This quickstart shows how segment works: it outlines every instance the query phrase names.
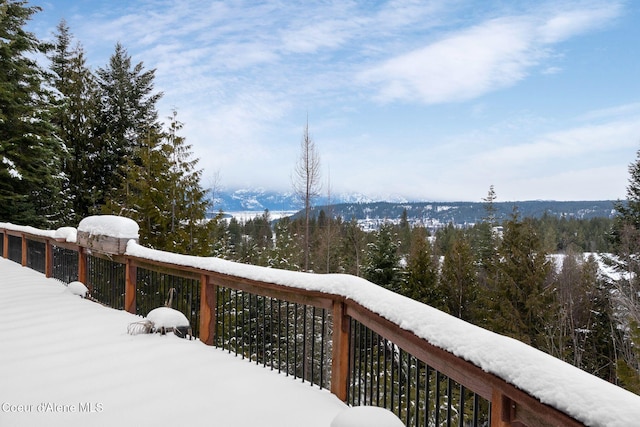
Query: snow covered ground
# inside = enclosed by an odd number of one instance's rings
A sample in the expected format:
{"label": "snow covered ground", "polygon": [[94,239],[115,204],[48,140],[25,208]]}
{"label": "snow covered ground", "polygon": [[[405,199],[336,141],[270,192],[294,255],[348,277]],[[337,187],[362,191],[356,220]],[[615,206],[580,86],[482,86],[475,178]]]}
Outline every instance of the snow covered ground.
{"label": "snow covered ground", "polygon": [[161,426],[204,425],[227,426],[327,426],[347,406],[329,392],[276,373],[196,341],[183,340],[172,335],[127,335],[127,325],[141,318],[125,312],[104,307],[68,292],[62,283],[0,257],[0,426]]}

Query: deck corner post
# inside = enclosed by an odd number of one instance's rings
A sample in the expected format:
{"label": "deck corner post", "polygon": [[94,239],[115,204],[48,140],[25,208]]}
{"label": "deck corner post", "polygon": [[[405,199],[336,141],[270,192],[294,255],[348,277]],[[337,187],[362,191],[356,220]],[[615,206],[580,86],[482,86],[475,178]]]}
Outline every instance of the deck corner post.
{"label": "deck corner post", "polygon": [[333,305],[333,336],[332,359],[331,386],[331,392],[341,400],[346,402],[348,397],[349,353],[349,332],[350,324],[348,316],[346,314],[346,309],[344,301],[338,300],[334,300]]}
{"label": "deck corner post", "polygon": [[136,314],[136,295],[137,267],[130,258],[127,257],[125,267],[125,311],[130,312],[128,313]]}
{"label": "deck corner post", "polygon": [[201,341],[207,345],[215,345],[216,319],[216,286],[211,281],[210,277],[206,274],[202,274],[200,281],[201,290],[200,297],[200,321],[199,336]]}
{"label": "deck corner post", "polygon": [[88,287],[90,291],[92,290],[90,284],[87,283],[87,256],[85,248],[81,246],[78,246],[78,276],[77,280],[84,284]]}
{"label": "deck corner post", "polygon": [[53,276],[53,246],[50,240],[46,238],[45,245],[45,275],[48,279]]}
{"label": "deck corner post", "polygon": [[512,426],[512,421],[514,421],[515,409],[515,402],[505,395],[499,390],[494,389],[491,401],[491,427],[508,427]]}
{"label": "deck corner post", "polygon": [[3,239],[2,243],[3,251],[3,255],[2,253],[3,258],[7,259],[9,255],[9,244],[8,246],[9,241],[7,231],[5,228],[3,231]]}
{"label": "deck corner post", "polygon": [[28,249],[27,238],[25,233],[21,233],[21,242],[22,250],[21,265],[26,268],[28,261]]}

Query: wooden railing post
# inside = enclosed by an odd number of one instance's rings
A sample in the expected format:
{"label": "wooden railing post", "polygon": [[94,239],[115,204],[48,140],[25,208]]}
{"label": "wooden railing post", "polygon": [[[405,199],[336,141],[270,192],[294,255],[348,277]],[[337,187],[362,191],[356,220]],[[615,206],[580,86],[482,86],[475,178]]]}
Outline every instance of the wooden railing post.
{"label": "wooden railing post", "polygon": [[8,245],[9,241],[8,235],[6,230],[5,228],[3,235],[3,243],[2,241],[3,247],[3,256],[5,259],[8,258],[9,254],[9,249]]}
{"label": "wooden railing post", "polygon": [[216,325],[216,286],[211,281],[210,277],[202,273],[200,281],[201,290],[200,297],[200,315],[199,336],[201,341],[208,345],[214,345],[215,341]]}
{"label": "wooden railing post", "polygon": [[78,281],[86,285],[89,289],[89,291],[92,291],[91,286],[87,282],[87,258],[85,248],[81,246],[78,246]]}
{"label": "wooden railing post", "polygon": [[48,278],[53,276],[53,249],[51,243],[49,239],[46,239],[45,244],[45,276]]}
{"label": "wooden railing post", "polygon": [[130,258],[127,258],[125,266],[125,311],[130,312],[128,313],[136,314],[136,292],[137,270],[137,266],[135,266]]}
{"label": "wooden railing post", "polygon": [[514,402],[498,390],[494,390],[492,394],[491,407],[491,427],[508,427],[512,426],[512,421],[514,421],[515,411],[515,407]]}
{"label": "wooden railing post", "polygon": [[345,302],[334,299],[333,306],[333,335],[332,358],[331,387],[331,392],[343,401],[347,401],[348,395],[349,346],[350,324],[349,318],[345,313]]}
{"label": "wooden railing post", "polygon": [[21,235],[22,253],[21,263],[22,267],[27,266],[27,259],[28,251],[27,238],[26,236],[23,232]]}

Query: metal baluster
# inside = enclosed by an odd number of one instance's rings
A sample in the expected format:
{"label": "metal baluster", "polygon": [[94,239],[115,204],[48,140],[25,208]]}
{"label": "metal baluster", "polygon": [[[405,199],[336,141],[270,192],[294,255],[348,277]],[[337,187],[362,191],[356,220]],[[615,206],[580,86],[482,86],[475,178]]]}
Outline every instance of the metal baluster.
{"label": "metal baluster", "polygon": [[278,303],[278,326],[277,330],[278,332],[277,336],[278,360],[278,373],[281,373],[282,361],[281,359],[282,357],[281,345],[282,341],[282,301],[277,299]]}
{"label": "metal baluster", "polygon": [[410,416],[411,392],[411,367],[413,356],[407,353],[407,362],[406,379],[404,396],[405,402],[405,408],[406,412],[405,417],[405,425],[409,426]]}
{"label": "metal baluster", "polygon": [[274,357],[273,328],[274,313],[273,306],[273,298],[269,297],[270,314],[269,319],[269,345],[270,365],[270,369],[273,370],[274,368]]}
{"label": "metal baluster", "polygon": [[290,304],[288,300],[286,303],[286,339],[285,343],[286,353],[286,375],[288,376],[290,372],[290,367],[289,363],[290,357],[290,318],[289,314],[290,310]]}
{"label": "metal baluster", "polygon": [[303,304],[303,316],[302,351],[302,365],[301,363],[302,373],[301,378],[304,383],[306,376],[307,350],[307,305]]}
{"label": "metal baluster", "polygon": [[420,386],[421,382],[420,380],[421,366],[422,362],[418,359],[416,359],[416,373],[415,378],[416,390],[414,422],[414,426],[417,427],[419,426],[420,414],[420,404],[421,400],[420,396],[421,392]]}
{"label": "metal baluster", "polygon": [[238,334],[239,330],[238,323],[238,307],[239,309],[238,300],[238,290],[233,290],[234,298],[234,351],[236,358],[238,354],[238,348],[239,338]]}
{"label": "metal baluster", "polygon": [[294,379],[297,379],[297,369],[298,353],[297,349],[298,347],[297,343],[298,339],[298,304],[294,302],[294,314],[295,312],[294,319],[294,363]]}
{"label": "metal baluster", "polygon": [[[381,362],[380,358],[381,348],[381,339],[380,335],[376,334],[376,406],[380,406],[380,398],[381,394],[380,390],[381,382]],[[383,357],[384,359],[384,354]]]}
{"label": "metal baluster", "polygon": [[319,367],[320,371],[320,389],[322,389],[324,385],[324,353],[326,341],[325,339],[326,327],[326,309],[322,308],[321,338],[320,359],[320,363]]}
{"label": "metal baluster", "polygon": [[459,388],[460,398],[459,406],[458,427],[464,427],[465,411],[465,394],[466,390],[464,386],[460,384]]}
{"label": "metal baluster", "polygon": [[354,320],[349,318],[349,338],[348,357],[349,369],[348,367],[349,376],[347,380],[348,387],[347,400],[352,406],[354,402],[353,398],[354,394],[355,366],[354,356],[355,358],[355,333]]}
{"label": "metal baluster", "polygon": [[314,376],[315,354],[315,334],[316,312],[316,306],[312,307],[311,328],[311,343],[310,378],[310,382],[311,387],[314,383]]}
{"label": "metal baluster", "polygon": [[[266,297],[262,296],[256,296],[259,298],[261,307],[262,315],[262,351],[263,367],[266,367],[266,328],[267,324],[266,319]],[[260,328],[260,322],[257,322],[255,327]]]}
{"label": "metal baluster", "polygon": [[247,319],[246,310],[246,299],[245,292],[241,290],[242,300],[242,325],[241,329],[242,343],[241,341],[242,349],[242,359],[244,359],[246,354],[246,342],[245,338],[247,329],[246,328],[246,317]]}
{"label": "metal baluster", "polygon": [[436,374],[435,395],[435,402],[436,404],[435,409],[435,425],[440,425],[440,384],[441,376],[440,372],[436,370]]}
{"label": "metal baluster", "polygon": [[383,360],[384,366],[383,374],[384,378],[383,401],[385,408],[390,408],[387,401],[387,397],[388,393],[387,392],[389,384],[388,383],[389,376],[388,367],[388,342],[386,338],[383,341]]}
{"label": "metal baluster", "polygon": [[447,427],[451,427],[452,407],[453,392],[452,381],[448,376],[447,381],[447,423],[446,421]]}
{"label": "metal baluster", "polygon": [[425,427],[429,426],[430,401],[430,384],[429,384],[431,373],[431,367],[425,363],[425,406],[424,423]]}

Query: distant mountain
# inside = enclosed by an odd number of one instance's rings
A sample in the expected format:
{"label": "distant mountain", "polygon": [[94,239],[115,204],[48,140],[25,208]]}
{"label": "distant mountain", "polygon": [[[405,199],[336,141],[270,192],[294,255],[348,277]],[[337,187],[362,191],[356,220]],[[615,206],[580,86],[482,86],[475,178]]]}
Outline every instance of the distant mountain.
{"label": "distant mountain", "polygon": [[[486,215],[485,204],[481,202],[410,202],[400,196],[390,196],[386,199],[355,193],[332,195],[331,205],[325,196],[314,199],[314,211],[316,215],[322,210],[347,220],[372,221],[399,220],[405,208],[410,222],[435,223],[473,224],[481,221]],[[611,218],[615,213],[613,206],[614,201],[539,201],[501,202],[493,202],[498,220],[509,218],[516,206],[522,217],[540,217],[545,214],[560,217],[587,219],[597,217]],[[226,213],[247,212],[262,212],[266,209],[273,213],[285,212],[294,214],[302,209],[302,204],[293,193],[271,191],[259,189],[242,189],[227,191],[220,191],[215,194],[214,207],[215,214],[221,210]]]}
{"label": "distant mountain", "polygon": [[[262,212],[266,209],[272,212],[296,212],[303,208],[303,203],[301,203],[293,192],[281,192],[271,191],[260,188],[248,189],[224,190],[214,193],[213,208],[215,214],[221,210],[226,213],[241,212]],[[372,197],[359,193],[352,193],[348,194],[337,194],[331,196],[331,204],[335,204],[354,203],[358,204],[382,201],[401,203],[405,203],[408,201],[400,196],[395,195],[380,197]],[[329,205],[328,197],[322,196],[314,199],[314,205]]]}
{"label": "distant mountain", "polygon": [[[388,220],[394,221],[401,218],[405,209],[407,213],[407,218],[412,222],[448,224],[452,223],[461,225],[479,223],[487,214],[485,204],[480,202],[420,202],[402,203],[374,202],[358,204],[351,203],[328,206],[318,206],[314,208],[317,213],[321,210],[330,211],[333,216],[339,216],[346,220],[354,218],[360,221],[367,220],[381,221]],[[612,218],[615,214],[612,201],[522,201],[518,202],[494,202],[497,220],[508,219],[516,207],[521,217],[530,217],[539,218],[545,214],[558,217],[585,219],[600,217]]]}
{"label": "distant mountain", "polygon": [[266,208],[272,211],[296,211],[300,209],[300,205],[293,193],[284,193],[259,189],[240,189],[228,191],[223,190],[214,194],[213,209],[216,213],[221,210],[226,213],[232,212],[249,211],[263,212]]}

